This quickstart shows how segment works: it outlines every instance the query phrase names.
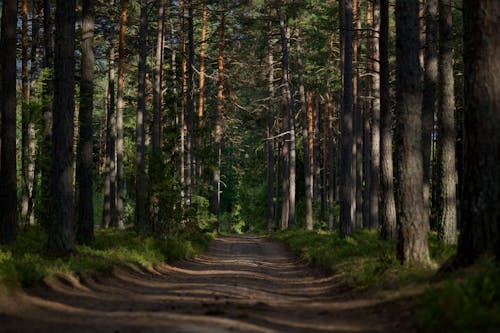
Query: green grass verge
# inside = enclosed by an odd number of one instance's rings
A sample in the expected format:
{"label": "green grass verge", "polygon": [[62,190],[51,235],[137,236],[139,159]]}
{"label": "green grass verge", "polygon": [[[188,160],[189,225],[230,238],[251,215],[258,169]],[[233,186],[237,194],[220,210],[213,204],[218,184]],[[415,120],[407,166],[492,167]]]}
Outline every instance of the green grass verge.
{"label": "green grass verge", "polygon": [[38,283],[43,279],[58,274],[73,274],[79,276],[92,275],[110,272],[116,265],[124,265],[149,267],[167,260],[173,260],[190,257],[200,254],[207,248],[212,236],[207,234],[194,235],[184,239],[171,237],[163,239],[141,236],[133,231],[125,230],[97,230],[94,242],[89,246],[77,246],[76,251],[65,257],[55,257],[46,251],[46,233],[40,228],[32,228],[25,232],[21,232],[14,246],[0,246],[0,283],[9,287],[27,287]]}
{"label": "green grass verge", "polygon": [[455,253],[454,247],[441,244],[433,232],[429,237],[430,254],[434,262],[433,266],[407,268],[400,265],[396,257],[396,243],[382,240],[375,231],[359,230],[344,238],[335,232],[318,232],[299,230],[271,233],[270,237],[286,242],[294,252],[310,263],[341,275],[345,283],[356,290],[383,292],[399,292],[413,288],[419,295],[415,297],[416,317],[420,330],[426,332],[500,332],[500,264],[490,259],[485,259],[474,266],[437,279],[436,274],[437,268]]}

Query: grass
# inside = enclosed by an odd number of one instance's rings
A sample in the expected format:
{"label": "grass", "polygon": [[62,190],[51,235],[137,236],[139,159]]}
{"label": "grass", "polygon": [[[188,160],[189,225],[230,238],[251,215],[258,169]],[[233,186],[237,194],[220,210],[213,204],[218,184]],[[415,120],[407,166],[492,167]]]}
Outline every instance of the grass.
{"label": "grass", "polygon": [[133,231],[125,230],[97,230],[94,242],[89,246],[78,246],[74,252],[65,257],[55,257],[46,251],[46,235],[42,228],[31,228],[30,230],[21,232],[14,246],[0,246],[0,285],[5,285],[11,287],[27,287],[37,284],[45,278],[59,274],[71,274],[79,276],[92,275],[110,272],[116,265],[123,265],[149,267],[164,261],[192,257],[204,251],[208,246],[211,239],[211,235],[196,235],[183,239],[171,237],[164,239],[140,236]]}
{"label": "grass", "polygon": [[344,238],[335,232],[308,232],[301,230],[291,230],[272,234],[271,237],[286,242],[294,252],[310,263],[340,275],[345,283],[355,290],[383,293],[389,293],[415,290],[414,302],[419,330],[426,332],[496,332],[500,330],[500,266],[498,262],[485,258],[473,267],[455,272],[444,277],[436,278],[436,272],[438,267],[454,254],[454,247],[441,244],[434,233],[429,234],[429,246],[433,265],[425,267],[415,267],[409,268],[401,266],[396,257],[395,243],[382,240],[375,231],[359,230]]}

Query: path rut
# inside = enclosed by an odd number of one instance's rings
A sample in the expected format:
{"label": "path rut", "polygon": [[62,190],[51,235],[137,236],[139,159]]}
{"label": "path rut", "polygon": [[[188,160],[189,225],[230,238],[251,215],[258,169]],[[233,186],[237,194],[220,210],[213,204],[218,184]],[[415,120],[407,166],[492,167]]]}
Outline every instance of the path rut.
{"label": "path rut", "polygon": [[83,279],[61,278],[52,280],[45,286],[29,290],[25,293],[3,296],[4,301],[0,301],[0,331],[5,332],[170,332],[402,332],[413,331],[411,323],[406,320],[412,316],[407,306],[401,306],[401,301],[385,299],[353,293],[341,285],[338,277],[324,274],[308,267],[282,245],[259,236],[246,235],[242,236],[222,236],[212,243],[207,253],[195,259],[160,265],[146,271],[123,268],[116,268],[112,275]]}

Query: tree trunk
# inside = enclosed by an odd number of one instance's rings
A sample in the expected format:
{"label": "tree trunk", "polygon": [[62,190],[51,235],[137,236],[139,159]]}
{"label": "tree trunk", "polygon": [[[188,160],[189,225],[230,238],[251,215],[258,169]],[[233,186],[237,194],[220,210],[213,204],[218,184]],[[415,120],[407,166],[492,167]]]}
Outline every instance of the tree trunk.
{"label": "tree trunk", "polygon": [[181,59],[181,109],[179,122],[180,140],[180,172],[181,194],[183,206],[186,202],[185,198],[186,182],[186,173],[185,152],[186,142],[185,114],[187,102],[187,78],[186,73],[187,69],[186,52],[185,22],[185,13],[184,0],[178,0],[179,12],[179,27]]}
{"label": "tree trunk", "polygon": [[192,199],[194,180],[194,127],[195,123],[194,119],[195,115],[194,84],[194,22],[193,24],[194,17],[194,7],[193,0],[188,0],[188,53],[187,76],[187,129],[188,129],[187,133],[186,148],[187,152],[186,157],[186,180],[187,196],[190,203]]}
{"label": "tree trunk", "polygon": [[367,30],[366,35],[366,72],[369,75],[365,81],[365,98],[363,120],[363,173],[365,185],[363,189],[363,199],[362,203],[363,217],[363,228],[370,228],[370,207],[371,199],[370,195],[371,191],[370,187],[372,183],[371,178],[372,174],[371,159],[371,124],[373,108],[373,101],[372,82],[371,75],[373,75],[373,62],[371,57],[373,53],[372,32],[373,25],[372,14],[372,1],[366,1],[365,20]]}
{"label": "tree trunk", "polygon": [[464,62],[465,66],[464,75],[465,89],[464,150],[465,164],[460,204],[462,223],[462,227],[455,264],[463,266],[471,264],[479,257],[485,254],[496,254],[496,259],[500,258],[500,233],[499,222],[500,182],[500,100],[497,95],[500,90],[500,78],[498,74],[500,70],[500,36],[498,32],[500,11],[500,2],[485,0],[464,0],[463,4],[464,42]]}
{"label": "tree trunk", "polygon": [[352,44],[352,28],[353,24],[352,5],[352,0],[345,0],[344,29],[343,28],[344,44],[343,90],[342,128],[341,137],[341,156],[340,199],[340,231],[342,235],[348,235],[352,233],[355,220],[356,204],[356,172],[353,153],[355,150],[354,132],[353,97],[353,88],[352,77],[353,73]]}
{"label": "tree trunk", "polygon": [[153,163],[157,163],[159,161],[161,145],[161,120],[162,98],[162,77],[164,38],[164,23],[166,0],[160,0],[158,4],[158,20],[155,65],[153,76],[154,76],[153,92],[153,113],[152,136],[152,150],[155,160]]}
{"label": "tree trunk", "polygon": [[287,182],[288,198],[288,214],[284,214],[287,219],[285,222],[282,216],[282,227],[286,229],[294,226],[296,221],[295,204],[296,178],[296,161],[295,138],[295,117],[293,97],[290,75],[290,60],[288,43],[289,37],[287,33],[287,29],[283,15],[279,6],[278,9],[278,14],[280,22],[280,27],[282,51],[282,55],[283,87],[282,96],[285,118],[284,116],[284,121],[288,122],[287,127],[288,133],[285,137],[288,147],[288,161],[287,174],[288,178]]}
{"label": "tree trunk", "polygon": [[397,170],[399,206],[398,213],[399,230],[398,257],[404,265],[425,264],[429,263],[429,253],[427,236],[428,228],[425,218],[425,212],[423,202],[423,172],[421,142],[421,113],[422,103],[421,80],[419,57],[420,44],[419,27],[419,0],[396,0],[396,27],[397,31],[396,46],[397,54],[396,103],[396,142]]}
{"label": "tree trunk", "polygon": [[[205,46],[206,42],[207,20],[207,8],[206,1],[204,0],[202,2],[202,15],[201,30],[200,53],[200,71],[199,83],[198,114],[198,125],[200,132],[198,139],[198,151],[202,151],[203,147],[203,132],[205,125],[204,115],[205,101],[205,73],[206,69],[205,64]],[[203,171],[201,154],[197,154],[197,176],[201,179]]]}
{"label": "tree trunk", "polygon": [[82,0],[82,42],[81,47],[82,51],[81,66],[80,95],[79,122],[79,137],[77,163],[78,207],[77,241],[88,245],[94,238],[93,176],[94,172],[93,157],[93,139],[92,122],[94,81],[94,53],[93,49],[94,29],[94,0]]}
{"label": "tree trunk", "polygon": [[[362,114],[360,92],[360,76],[361,42],[361,0],[353,0],[353,24],[354,28],[353,45],[353,101],[354,123],[354,131],[356,152],[355,153],[356,183],[356,207],[362,208],[363,196],[363,137]],[[356,216],[354,224],[354,228],[361,227],[363,222],[363,209],[356,209]]]}
{"label": "tree trunk", "polygon": [[103,220],[103,226],[106,228],[118,225],[117,224],[116,203],[116,128],[115,105],[115,51],[113,38],[111,35],[110,39],[108,85],[108,94],[107,98],[109,98],[107,113],[106,142],[106,156],[105,175],[104,197]]}
{"label": "tree trunk", "polygon": [[52,128],[53,124],[52,117],[53,75],[53,39],[52,41],[53,28],[51,14],[51,0],[43,0],[43,27],[44,31],[43,38],[44,49],[43,64],[45,74],[42,94],[44,101],[42,108],[42,136],[40,144],[40,154],[39,167],[41,180],[40,209],[39,223],[47,230],[52,219],[50,213],[50,183],[51,175],[50,177],[52,158],[51,160],[52,148]]}
{"label": "tree trunk", "polygon": [[380,166],[380,52],[379,48],[380,28],[380,0],[373,0],[373,18],[372,37],[371,41],[372,45],[373,57],[372,88],[373,94],[373,104],[371,122],[371,159],[371,173],[369,190],[370,188],[370,228],[374,229],[378,229],[379,225],[379,198]]}
{"label": "tree trunk", "polygon": [[217,218],[217,231],[220,231],[220,205],[221,181],[220,176],[222,144],[222,120],[224,108],[224,58],[225,36],[225,12],[222,10],[219,31],[219,50],[218,59],[217,104],[215,120],[215,132],[214,149],[216,160],[216,165],[214,169],[213,178],[214,189],[213,198],[213,207],[212,212]]}
{"label": "tree trunk", "polygon": [[438,238],[445,243],[450,244],[455,244],[457,236],[457,198],[456,194],[457,182],[457,173],[455,153],[456,135],[453,64],[454,57],[453,44],[453,31],[451,7],[451,0],[439,0],[439,7],[439,83],[438,134],[438,140],[437,153],[439,172],[439,209]]}
{"label": "tree trunk", "polygon": [[434,120],[436,104],[436,96],[438,77],[438,56],[437,52],[438,34],[438,0],[427,0],[425,10],[425,29],[424,70],[423,102],[422,105],[422,134],[423,139],[422,144],[424,176],[424,207],[428,221],[431,214],[430,196],[431,176],[431,157],[432,135],[434,128]]}
{"label": "tree trunk", "polygon": [[[299,91],[302,119],[303,138],[304,158],[304,172],[305,184],[306,206],[306,230],[313,230],[313,176],[311,172],[311,153],[309,145],[308,117],[308,104],[306,100],[306,94],[303,74],[304,72],[302,57],[301,43],[299,33],[297,30],[296,48],[297,46],[297,57],[299,81]],[[311,94],[309,91],[307,98],[311,100]]]}
{"label": "tree trunk", "polygon": [[116,125],[117,132],[116,143],[116,159],[117,179],[116,183],[117,189],[116,201],[117,219],[115,227],[124,228],[124,211],[125,189],[125,182],[123,160],[124,149],[123,142],[123,120],[124,98],[124,81],[125,59],[125,44],[127,15],[127,0],[121,0],[121,8],[120,25],[119,38],[118,71],[117,96],[117,102]]}
{"label": "tree trunk", "polygon": [[138,92],[136,122],[136,168],[137,172],[136,187],[136,200],[135,223],[135,229],[141,232],[145,232],[148,225],[148,217],[146,212],[147,190],[147,184],[145,146],[145,123],[146,101],[146,72],[147,50],[148,9],[147,0],[141,0],[141,16],[139,36],[139,51],[138,78]]}
{"label": "tree trunk", "polygon": [[380,181],[380,209],[381,237],[387,240],[395,240],[397,236],[396,219],[396,211],[394,193],[393,159],[392,130],[392,115],[390,97],[390,79],[389,56],[389,0],[381,0],[381,5],[380,10],[381,14],[380,35],[379,41],[380,49],[380,133],[381,158]]}
{"label": "tree trunk", "polygon": [[274,139],[270,139],[274,134],[273,128],[274,126],[274,100],[275,96],[274,81],[274,73],[273,38],[272,19],[269,17],[268,28],[268,54],[267,58],[268,62],[268,90],[269,94],[267,120],[266,136],[267,170],[267,226],[268,230],[273,230],[275,227],[274,192],[274,170],[275,166],[274,159]]}
{"label": "tree trunk", "polygon": [[0,109],[1,117],[1,138],[0,189],[0,243],[5,244],[14,243],[16,239],[18,230],[17,213],[17,190],[16,167],[16,35],[17,1],[13,0],[3,0],[1,28],[0,47],[2,51],[0,57],[1,79]]}
{"label": "tree trunk", "polygon": [[74,91],[75,79],[74,75],[75,61],[74,53],[75,47],[76,0],[57,0],[56,5],[55,55],[54,74],[54,87],[52,157],[54,163],[52,163],[51,212],[53,220],[49,228],[48,239],[48,249],[55,252],[67,252],[74,249],[75,231],[75,223],[73,193],[73,161],[74,115],[75,104],[74,99]]}

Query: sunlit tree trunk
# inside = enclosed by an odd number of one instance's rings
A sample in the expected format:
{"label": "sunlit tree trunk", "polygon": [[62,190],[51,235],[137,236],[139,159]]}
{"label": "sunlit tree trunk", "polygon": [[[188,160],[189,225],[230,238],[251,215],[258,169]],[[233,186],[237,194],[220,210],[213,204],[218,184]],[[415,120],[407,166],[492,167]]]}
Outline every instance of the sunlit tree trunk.
{"label": "sunlit tree trunk", "polygon": [[[161,142],[161,120],[162,98],[162,75],[163,59],[164,37],[164,23],[166,0],[160,0],[158,4],[158,16],[157,29],[156,52],[154,72],[153,97],[153,112],[152,135],[152,150],[156,160],[160,157]],[[152,163],[156,163],[160,160],[157,160]]]}
{"label": "sunlit tree trunk", "polygon": [[219,49],[218,60],[217,101],[217,105],[215,119],[215,132],[214,149],[216,161],[216,165],[214,169],[213,176],[214,191],[213,196],[213,205],[212,212],[217,218],[217,230],[220,231],[220,223],[219,219],[220,211],[220,201],[221,181],[220,176],[222,145],[222,126],[224,106],[224,82],[225,78],[224,73],[224,58],[225,36],[225,12],[222,10],[221,15],[219,31],[219,40],[218,45]]}
{"label": "sunlit tree trunk", "polygon": [[94,0],[82,0],[82,40],[81,47],[82,51],[81,62],[80,97],[79,122],[79,137],[77,157],[77,172],[78,200],[77,241],[88,244],[94,239],[94,225],[93,186],[94,163],[93,162],[93,142],[92,119],[93,107],[94,77],[94,53],[93,49],[94,29]]}
{"label": "sunlit tree trunk", "polygon": [[[206,43],[207,21],[207,15],[208,17],[206,1],[204,0],[202,2],[202,18],[201,27],[200,56],[199,84],[198,91],[199,89],[198,108],[198,125],[200,132],[197,143],[199,152],[203,149],[203,132],[205,125],[204,113],[205,103],[205,73],[206,69],[205,60],[205,47]],[[202,177],[203,169],[203,163],[202,158],[200,152],[197,156],[197,177],[200,178]]]}
{"label": "sunlit tree trunk", "polygon": [[146,166],[145,143],[145,123],[146,101],[146,80],[147,40],[148,18],[148,11],[147,0],[141,0],[141,16],[139,36],[139,53],[138,76],[138,92],[136,122],[136,168],[137,172],[136,187],[136,197],[135,226],[136,230],[144,232],[148,225],[148,218],[146,206],[147,196],[147,183]]}
{"label": "sunlit tree trunk", "polygon": [[123,120],[124,98],[124,82],[125,60],[125,43],[127,14],[127,0],[121,0],[121,9],[120,22],[119,39],[118,62],[117,102],[116,125],[117,132],[116,143],[116,161],[117,179],[116,183],[117,189],[116,201],[117,219],[117,223],[114,227],[124,228],[124,211],[125,189],[125,181],[123,159],[124,150],[123,141]]}
{"label": "sunlit tree trunk", "polygon": [[74,119],[75,102],[74,97],[75,78],[74,74],[75,64],[75,42],[76,0],[57,0],[56,5],[55,56],[54,75],[53,129],[52,148],[52,164],[51,209],[52,221],[49,228],[48,237],[48,249],[55,252],[67,252],[73,250],[75,237],[75,223],[73,185],[73,153]]}
{"label": "sunlit tree trunk", "polygon": [[341,131],[341,159],[340,182],[340,231],[342,235],[347,235],[352,233],[355,220],[356,204],[356,172],[354,158],[355,147],[354,134],[353,95],[353,87],[352,78],[353,72],[352,43],[352,31],[353,21],[352,0],[345,0],[344,27],[343,32],[344,40],[343,93],[342,124]]}
{"label": "sunlit tree trunk", "polygon": [[9,243],[14,243],[16,239],[18,230],[17,213],[17,190],[16,167],[16,35],[17,1],[13,0],[3,0],[0,45],[1,52],[0,57],[1,81],[0,105],[1,121],[1,144],[0,181],[0,243],[4,244]]}
{"label": "sunlit tree trunk", "polygon": [[500,182],[500,101],[498,93],[500,89],[500,57],[500,36],[498,32],[500,12],[500,2],[487,0],[463,0],[464,44],[464,81],[465,85],[464,140],[464,160],[465,164],[461,197],[461,217],[463,221],[455,264],[460,266],[472,264],[476,259],[485,254],[496,254],[496,259],[500,258],[500,233],[499,222]]}
{"label": "sunlit tree trunk", "polygon": [[186,164],[186,180],[187,196],[190,203],[192,199],[194,181],[194,137],[195,115],[194,83],[194,22],[193,24],[194,16],[194,7],[193,0],[188,0],[188,53],[187,76],[187,117]]}
{"label": "sunlit tree trunk", "polygon": [[396,0],[396,46],[397,54],[396,103],[396,130],[395,128],[399,207],[397,211],[399,227],[398,257],[404,265],[425,264],[429,263],[429,253],[427,236],[428,228],[425,217],[425,211],[423,203],[423,172],[421,142],[421,110],[422,106],[421,73],[419,59],[420,41],[419,30],[419,0]]}
{"label": "sunlit tree trunk", "polygon": [[373,96],[371,75],[373,75],[373,62],[372,58],[373,50],[372,35],[373,21],[372,16],[373,12],[372,7],[372,1],[366,1],[365,15],[366,33],[366,37],[365,41],[366,45],[366,66],[366,72],[369,75],[365,81],[365,96],[363,122],[363,170],[364,182],[362,207],[363,213],[363,228],[370,228],[370,205],[371,201],[370,194],[370,187],[372,183],[371,178],[372,174],[371,171],[372,167],[371,160],[371,124],[373,108]]}
{"label": "sunlit tree trunk", "polygon": [[296,43],[297,51],[297,58],[299,81],[299,92],[302,120],[303,139],[304,157],[304,172],[305,184],[306,206],[306,230],[313,230],[313,176],[311,172],[311,167],[310,158],[312,151],[310,151],[309,142],[309,135],[308,126],[306,94],[304,80],[304,68],[302,58],[301,40],[297,29]]}
{"label": "sunlit tree trunk", "polygon": [[439,170],[439,178],[438,183],[439,189],[438,238],[442,241],[448,244],[455,244],[457,235],[456,229],[457,225],[457,197],[456,193],[457,185],[457,173],[455,152],[456,142],[455,102],[454,89],[453,60],[454,62],[453,39],[453,29],[451,7],[451,0],[439,0],[439,92],[438,115],[438,130],[437,163]]}
{"label": "sunlit tree trunk", "polygon": [[267,123],[266,134],[267,172],[267,226],[268,230],[273,230],[275,226],[274,191],[274,177],[275,179],[274,170],[275,166],[274,159],[274,144],[275,140],[270,138],[274,135],[273,127],[274,129],[274,119],[275,115],[274,106],[275,93],[274,84],[274,57],[273,52],[274,48],[273,41],[273,35],[272,20],[270,16],[268,24],[268,53],[267,57],[268,83],[268,102]]}
{"label": "sunlit tree trunk", "polygon": [[390,79],[389,56],[389,0],[381,0],[381,18],[379,43],[380,47],[380,109],[381,114],[380,123],[380,141],[381,151],[380,186],[380,210],[381,236],[387,240],[395,240],[397,236],[396,219],[396,211],[394,193],[393,156],[392,133],[392,114],[390,98]]}

